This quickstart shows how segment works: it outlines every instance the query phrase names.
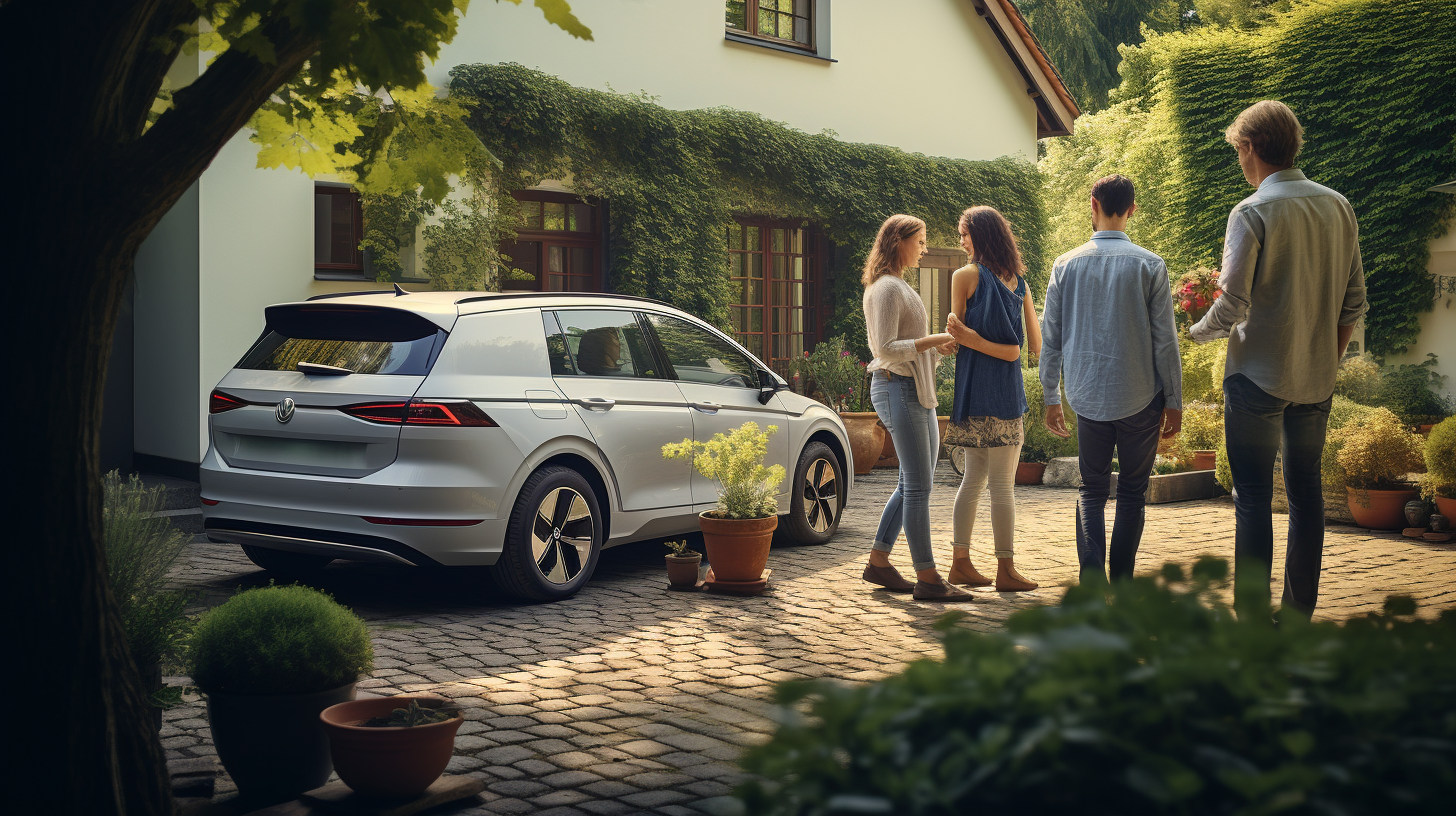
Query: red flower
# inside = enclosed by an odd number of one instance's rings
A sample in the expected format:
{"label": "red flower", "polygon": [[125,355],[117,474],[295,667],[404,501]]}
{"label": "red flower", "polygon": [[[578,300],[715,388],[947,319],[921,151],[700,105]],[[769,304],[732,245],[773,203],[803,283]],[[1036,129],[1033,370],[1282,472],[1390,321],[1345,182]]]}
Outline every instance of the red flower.
{"label": "red flower", "polygon": [[1204,308],[1207,304],[1207,300],[1201,295],[1199,295],[1194,298],[1194,304],[1196,308]]}
{"label": "red flower", "polygon": [[1181,308],[1185,311],[1191,311],[1193,307],[1192,301],[1188,299],[1183,299],[1180,304]]}

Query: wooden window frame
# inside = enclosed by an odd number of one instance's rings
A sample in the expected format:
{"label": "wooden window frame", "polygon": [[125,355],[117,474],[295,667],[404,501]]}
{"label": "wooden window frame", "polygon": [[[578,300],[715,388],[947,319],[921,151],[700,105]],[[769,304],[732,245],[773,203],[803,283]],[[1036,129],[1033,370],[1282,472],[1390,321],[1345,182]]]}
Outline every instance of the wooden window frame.
{"label": "wooden window frame", "polygon": [[769,43],[779,46],[801,50],[812,54],[817,53],[816,36],[816,0],[808,0],[808,14],[804,18],[809,37],[808,43],[802,43],[792,38],[788,39],[758,33],[759,0],[744,0],[746,28],[741,29],[727,25],[725,18],[725,30],[735,36]]}
{"label": "wooden window frame", "polygon": [[[588,289],[572,291],[604,292],[606,251],[605,242],[605,208],[600,200],[584,197],[569,193],[533,190],[518,190],[511,193],[512,197],[519,202],[561,203],[566,205],[585,204],[592,208],[593,222],[591,231],[548,230],[541,228],[518,228],[514,242],[533,241],[541,244],[537,262],[537,283],[534,289],[515,287],[509,291],[549,291],[550,273],[547,268],[548,245],[570,248],[587,248],[593,251],[593,267],[587,281]],[[567,274],[567,278],[584,276]]]}
{"label": "wooden window frame", "polygon": [[314,260],[314,270],[326,270],[335,274],[328,277],[338,279],[338,272],[354,272],[363,280],[364,266],[363,250],[359,245],[363,239],[362,216],[362,205],[359,193],[351,187],[316,183],[314,187],[314,195],[341,195],[350,197],[353,232],[356,239],[353,253],[354,261],[350,263],[327,263]]}
{"label": "wooden window frame", "polygon": [[[792,377],[791,357],[776,356],[773,343],[776,336],[802,335],[804,351],[810,351],[822,338],[825,310],[821,301],[821,293],[826,283],[823,270],[828,258],[827,242],[815,227],[802,219],[780,219],[739,216],[734,219],[735,227],[743,229],[754,227],[760,229],[760,250],[729,248],[730,258],[732,254],[763,255],[762,304],[744,304],[739,297],[729,306],[734,309],[759,310],[761,330],[739,332],[736,325],[729,334],[741,345],[753,351],[752,344],[744,341],[750,337],[760,337],[759,351],[754,352],[768,367],[786,378]],[[789,258],[784,267],[791,269],[794,256],[803,258],[803,306],[779,306],[774,299],[774,281],[800,280],[793,278],[776,278],[774,274],[774,259],[779,256]],[[805,329],[801,332],[773,331],[773,312],[775,308],[798,309],[804,316]],[[786,236],[786,251],[775,251],[772,247],[772,230],[801,230],[803,234],[802,252],[792,252]],[[754,280],[751,276],[736,276],[730,263],[729,276],[730,286],[737,286],[739,280]],[[783,369],[776,367],[775,362],[785,364]]]}

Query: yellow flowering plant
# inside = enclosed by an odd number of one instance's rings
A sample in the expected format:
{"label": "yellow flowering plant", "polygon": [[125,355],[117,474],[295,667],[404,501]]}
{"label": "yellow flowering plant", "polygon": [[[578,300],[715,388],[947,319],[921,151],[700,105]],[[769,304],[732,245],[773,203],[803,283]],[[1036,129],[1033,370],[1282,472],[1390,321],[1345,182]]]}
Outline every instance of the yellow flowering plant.
{"label": "yellow flowering plant", "polygon": [[778,426],[771,425],[761,431],[758,424],[750,421],[726,433],[717,433],[707,443],[685,438],[682,442],[663,445],[662,452],[665,459],[688,459],[700,475],[716,480],[719,485],[719,507],[711,513],[719,518],[736,519],[754,519],[771,517],[777,513],[776,495],[778,486],[787,474],[782,465],[764,466],[769,436],[778,431]]}

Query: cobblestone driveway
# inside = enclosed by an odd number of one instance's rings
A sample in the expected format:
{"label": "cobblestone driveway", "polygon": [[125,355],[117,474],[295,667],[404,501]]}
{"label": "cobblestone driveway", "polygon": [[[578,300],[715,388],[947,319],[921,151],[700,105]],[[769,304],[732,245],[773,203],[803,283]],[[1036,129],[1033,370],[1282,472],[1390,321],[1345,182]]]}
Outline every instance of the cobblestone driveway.
{"label": "cobblestone driveway", "polygon": [[[488,784],[482,803],[453,812],[476,814],[738,813],[729,791],[742,778],[733,761],[745,747],[764,741],[773,728],[767,699],[772,683],[792,678],[831,677],[857,681],[879,678],[916,658],[940,654],[932,626],[941,609],[870,588],[857,578],[882,505],[893,487],[894,471],[880,470],[862,479],[835,541],[820,547],[775,547],[770,558],[773,591],[762,597],[740,598],[666,591],[661,546],[652,541],[605,552],[593,583],[571,600],[548,605],[519,606],[495,596],[484,573],[474,570],[430,571],[335,563],[317,583],[370,622],[376,653],[376,671],[359,686],[377,694],[429,691],[455,698],[466,710],[450,772],[477,775]],[[1377,609],[1389,593],[1411,593],[1431,610],[1456,604],[1456,546],[1426,544],[1334,525],[1328,531],[1319,618],[1340,618]],[[1054,602],[1076,573],[1071,490],[1018,486],[1018,566],[1044,588],[1026,594],[978,590],[976,603],[962,605],[973,627],[992,631],[1016,608]],[[1139,564],[1146,571],[1171,560],[1187,563],[1203,553],[1232,556],[1233,508],[1226,499],[1150,507]],[[202,591],[209,604],[219,603],[237,589],[267,582],[235,546],[194,543],[181,582]],[[213,754],[200,702],[168,711],[162,734],[170,758]],[[943,464],[932,499],[936,553],[948,567],[951,505],[958,481]],[[987,510],[977,522],[977,563],[992,566]],[[892,558],[907,575],[910,567],[903,543]]]}

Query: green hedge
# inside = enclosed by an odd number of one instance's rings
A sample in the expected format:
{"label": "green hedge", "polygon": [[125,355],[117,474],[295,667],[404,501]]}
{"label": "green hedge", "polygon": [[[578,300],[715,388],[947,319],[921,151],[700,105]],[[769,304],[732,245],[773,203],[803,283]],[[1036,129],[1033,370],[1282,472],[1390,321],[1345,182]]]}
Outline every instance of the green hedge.
{"label": "green hedge", "polygon": [[508,191],[532,186],[545,178],[569,179],[578,194],[603,197],[609,208],[609,286],[612,291],[664,300],[726,327],[729,302],[727,230],[735,214],[804,219],[822,229],[838,248],[825,267],[834,310],[824,336],[846,335],[853,350],[865,353],[859,272],[880,222],[894,212],[907,212],[927,220],[934,245],[956,246],[956,219],[966,206],[988,203],[1005,213],[1016,230],[1037,291],[1044,289],[1049,260],[1041,252],[1045,227],[1036,168],[1028,162],[1011,159],[978,162],[911,154],[892,147],[842,142],[829,133],[807,134],[751,113],[723,108],[688,111],[669,111],[646,97],[582,89],[516,64],[459,66],[451,70],[451,93],[472,101],[471,126],[505,165],[496,178],[498,200],[509,201]]}
{"label": "green hedge", "polygon": [[1161,578],[1139,577],[1108,590],[1105,584],[1070,588],[1060,605],[1014,612],[1003,632],[983,635],[943,620],[945,659],[913,662],[901,673],[875,683],[798,682],[778,688],[783,722],[770,742],[747,753],[744,768],[760,777],[742,790],[747,812],[764,816],[848,813],[917,814],[1394,814],[1443,812],[1456,790],[1456,612],[1445,610],[1437,621],[1416,618],[1410,598],[1391,598],[1384,611],[1341,624],[1288,621],[1275,628],[1266,605],[1238,620],[1217,598],[1228,566],[1213,558],[1195,564],[1191,583],[1177,565],[1164,566]]}
{"label": "green hedge", "polygon": [[1229,210],[1251,192],[1222,133],[1241,109],[1258,100],[1271,97],[1289,103],[1304,124],[1306,144],[1297,165],[1312,179],[1346,195],[1360,220],[1362,251],[1371,305],[1366,321],[1368,349],[1381,356],[1404,350],[1419,333],[1419,313],[1431,307],[1434,293],[1426,269],[1429,244],[1456,208],[1456,197],[1427,190],[1456,176],[1456,17],[1449,0],[1323,0],[1302,5],[1250,31],[1203,26],[1184,34],[1151,35],[1141,47],[1124,49],[1123,84],[1113,95],[1114,107],[1079,119],[1074,137],[1049,142],[1045,168],[1058,231],[1052,252],[1065,250],[1085,220],[1089,182],[1107,172],[1126,172],[1138,185],[1141,210],[1132,220],[1134,236],[1167,259],[1174,272],[1200,264],[1218,265]]}

